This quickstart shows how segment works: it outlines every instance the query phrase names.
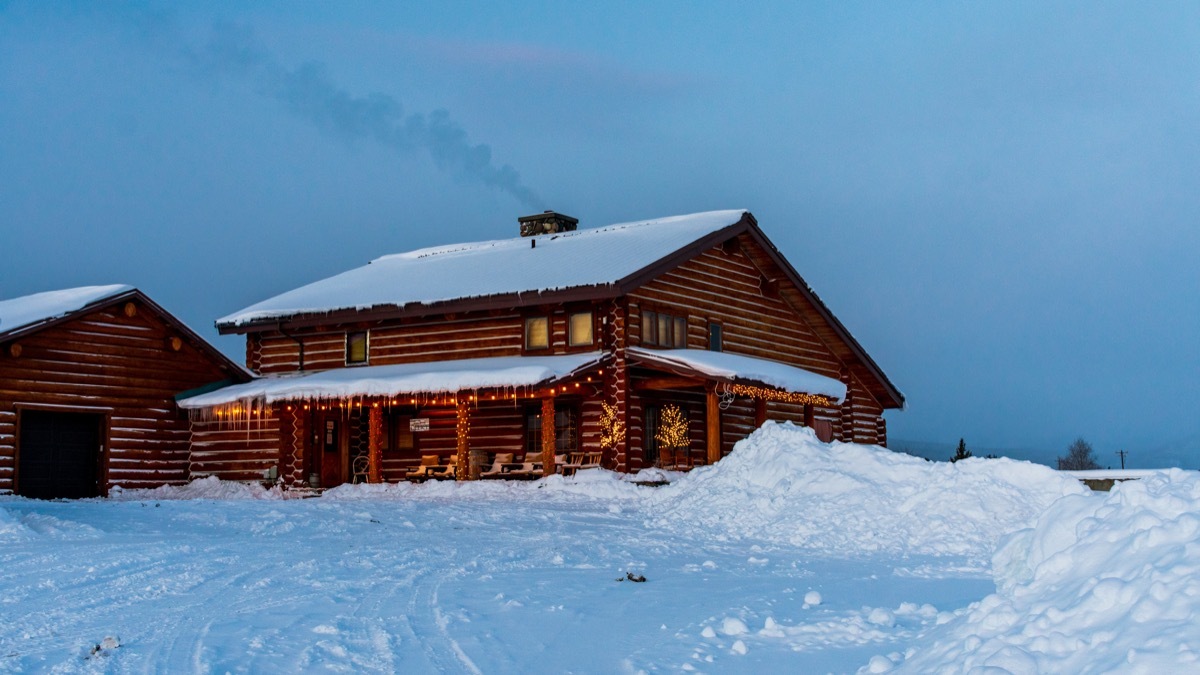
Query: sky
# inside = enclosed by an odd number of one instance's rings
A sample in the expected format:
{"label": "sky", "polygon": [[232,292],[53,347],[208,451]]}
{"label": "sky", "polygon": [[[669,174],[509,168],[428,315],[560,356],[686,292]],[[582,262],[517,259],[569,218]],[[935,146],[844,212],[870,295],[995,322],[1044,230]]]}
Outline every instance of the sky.
{"label": "sky", "polygon": [[745,208],[905,394],[908,408],[886,415],[893,444],[956,444],[1050,462],[1077,436],[1091,441],[1101,465],[1118,465],[1117,450],[1127,450],[1129,467],[1200,466],[1200,230],[1193,221],[1200,208],[1200,5],[1193,3],[834,3],[157,3],[86,5],[0,1],[0,299],[82,284],[133,283],[237,359],[245,353],[237,336],[217,337],[212,321],[255,302],[392,252],[439,244],[516,236],[516,217],[550,208],[577,217],[581,227],[716,209]]}

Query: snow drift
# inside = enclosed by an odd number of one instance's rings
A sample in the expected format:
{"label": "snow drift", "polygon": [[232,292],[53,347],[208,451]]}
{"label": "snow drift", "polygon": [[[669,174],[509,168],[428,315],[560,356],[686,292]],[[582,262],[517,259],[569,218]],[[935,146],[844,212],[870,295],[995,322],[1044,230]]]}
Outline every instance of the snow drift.
{"label": "snow drift", "polygon": [[900,669],[908,673],[965,672],[991,667],[1013,673],[1062,672],[1117,672],[1162,673],[1200,670],[1200,500],[1200,475],[1173,469],[1141,480],[1124,482],[1105,496],[1070,496],[1053,503],[1032,528],[1014,533],[993,557],[997,592],[974,605],[929,636],[927,648],[913,650]]}
{"label": "snow drift", "polygon": [[1063,496],[1088,492],[1077,482],[1046,467],[1012,460],[969,459],[955,463],[937,463],[871,446],[820,442],[810,429],[771,421],[735,446],[733,452],[716,465],[698,469],[657,493],[654,524],[703,536],[730,539],[753,538],[794,545],[836,555],[871,553],[944,555],[963,555],[984,563],[1005,534],[1030,525],[1050,503]]}

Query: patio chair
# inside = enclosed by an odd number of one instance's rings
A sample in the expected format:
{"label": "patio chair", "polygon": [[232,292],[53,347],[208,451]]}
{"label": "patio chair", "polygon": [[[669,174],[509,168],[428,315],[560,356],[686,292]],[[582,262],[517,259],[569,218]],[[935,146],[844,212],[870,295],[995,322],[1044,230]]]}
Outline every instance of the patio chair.
{"label": "patio chair", "polygon": [[356,484],[361,483],[369,482],[369,457],[366,455],[359,455],[352,461],[352,483]]}
{"label": "patio chair", "polygon": [[420,465],[407,473],[405,478],[412,479],[422,479],[431,477],[437,473],[432,470],[442,468],[440,455],[422,455]]}
{"label": "patio chair", "polygon": [[506,465],[512,465],[514,458],[514,453],[497,453],[494,456],[492,465],[480,474],[480,478],[491,478],[500,477],[508,471]]}

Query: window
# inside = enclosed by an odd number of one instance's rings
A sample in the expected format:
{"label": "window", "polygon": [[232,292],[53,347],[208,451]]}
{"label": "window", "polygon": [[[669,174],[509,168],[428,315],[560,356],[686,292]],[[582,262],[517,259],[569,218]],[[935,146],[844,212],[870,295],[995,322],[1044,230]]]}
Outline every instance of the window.
{"label": "window", "polygon": [[364,364],[368,362],[368,332],[357,332],[347,333],[346,338],[346,362],[348,365],[357,364]]}
{"label": "window", "polygon": [[718,352],[722,351],[722,327],[720,324],[710,321],[708,329],[708,350]]}
{"label": "window", "polygon": [[[578,451],[578,412],[573,406],[559,405],[555,410],[556,454],[564,454]],[[526,418],[526,440],[525,447],[526,453],[540,455],[542,451],[542,440],[541,433],[542,425],[541,410],[537,409],[528,411]]]}
{"label": "window", "polygon": [[544,316],[537,317],[529,317],[525,319],[525,346],[526,350],[545,349],[549,348],[549,318]]}
{"label": "window", "polygon": [[664,347],[685,348],[687,344],[687,321],[686,317],[645,310],[642,314],[642,343],[646,345],[656,345]]}
{"label": "window", "polygon": [[594,343],[593,328],[594,325],[592,312],[579,312],[570,314],[569,319],[569,331],[568,344],[571,346],[590,346]]}

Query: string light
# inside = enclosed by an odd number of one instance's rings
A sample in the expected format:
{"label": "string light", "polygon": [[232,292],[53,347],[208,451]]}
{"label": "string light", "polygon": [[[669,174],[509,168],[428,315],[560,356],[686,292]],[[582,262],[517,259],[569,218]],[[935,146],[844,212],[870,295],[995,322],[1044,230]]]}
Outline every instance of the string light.
{"label": "string light", "polygon": [[729,390],[736,395],[797,404],[825,407],[832,407],[835,403],[834,399],[826,396],[803,393],[791,392],[747,385],[735,384],[729,386]]}

